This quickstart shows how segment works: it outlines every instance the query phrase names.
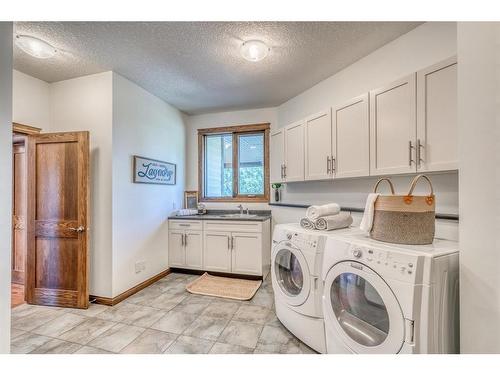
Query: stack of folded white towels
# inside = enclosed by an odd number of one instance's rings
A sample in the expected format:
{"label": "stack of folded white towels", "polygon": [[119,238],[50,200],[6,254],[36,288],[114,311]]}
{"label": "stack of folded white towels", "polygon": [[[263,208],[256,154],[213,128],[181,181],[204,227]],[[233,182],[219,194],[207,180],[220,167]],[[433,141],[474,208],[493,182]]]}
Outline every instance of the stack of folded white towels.
{"label": "stack of folded white towels", "polygon": [[306,212],[306,216],[300,220],[300,225],[307,229],[313,229],[327,231],[336,229],[347,228],[352,224],[353,220],[351,214],[347,212],[340,212],[340,206],[335,203],[328,204],[319,206],[315,205],[309,207]]}

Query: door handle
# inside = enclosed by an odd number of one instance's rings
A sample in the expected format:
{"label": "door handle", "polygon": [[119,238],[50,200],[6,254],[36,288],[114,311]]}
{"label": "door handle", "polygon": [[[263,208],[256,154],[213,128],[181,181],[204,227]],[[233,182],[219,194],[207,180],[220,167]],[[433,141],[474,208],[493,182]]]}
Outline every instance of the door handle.
{"label": "door handle", "polygon": [[422,162],[424,162],[424,159],[421,158],[421,148],[424,148],[423,144],[422,144],[420,139],[417,139],[416,151],[417,153],[416,157],[417,161],[417,167],[420,167]]}
{"label": "door handle", "polygon": [[331,157],[327,156],[327,174],[330,174],[330,158]]}
{"label": "door handle", "polygon": [[231,236],[231,250],[235,249],[234,248],[234,237]]}
{"label": "door handle", "polygon": [[231,237],[229,236],[227,237],[228,241],[228,249],[231,250]]}
{"label": "door handle", "polygon": [[412,145],[412,141],[410,139],[409,144],[409,166],[411,167],[413,161],[414,163],[414,160],[412,158],[412,149],[415,147]]}
{"label": "door handle", "polygon": [[74,231],[78,233],[81,233],[85,231],[86,230],[84,226],[80,226],[76,228],[70,227],[67,229]]}
{"label": "door handle", "polygon": [[185,235],[184,233],[184,246],[187,246],[187,238],[188,238],[186,233]]}
{"label": "door handle", "polygon": [[184,244],[184,234],[181,234],[181,245],[183,248]]}

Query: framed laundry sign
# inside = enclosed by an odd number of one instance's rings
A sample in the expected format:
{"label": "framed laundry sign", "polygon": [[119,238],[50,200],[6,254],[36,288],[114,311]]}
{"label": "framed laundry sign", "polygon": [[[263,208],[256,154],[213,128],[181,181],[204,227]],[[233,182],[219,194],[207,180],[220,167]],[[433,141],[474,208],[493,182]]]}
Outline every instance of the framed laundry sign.
{"label": "framed laundry sign", "polygon": [[134,155],[133,158],[133,182],[136,183],[169,185],[176,185],[176,165],[172,163],[157,160]]}

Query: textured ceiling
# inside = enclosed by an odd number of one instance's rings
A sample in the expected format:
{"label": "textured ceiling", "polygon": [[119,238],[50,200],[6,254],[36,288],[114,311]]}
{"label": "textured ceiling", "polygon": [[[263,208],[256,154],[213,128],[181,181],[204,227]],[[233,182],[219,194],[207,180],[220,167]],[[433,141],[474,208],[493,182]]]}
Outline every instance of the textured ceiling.
{"label": "textured ceiling", "polygon": [[[54,58],[42,60],[33,58],[16,47],[14,51],[14,68],[48,82],[53,82],[109,70],[115,71],[188,114],[266,107],[279,105],[357,60],[419,25],[411,22],[230,22],[18,22],[15,26],[17,34],[25,34],[39,37],[54,45],[60,52]],[[240,57],[239,48],[242,42],[251,39],[264,40],[272,48],[268,57],[260,62],[249,62]]]}

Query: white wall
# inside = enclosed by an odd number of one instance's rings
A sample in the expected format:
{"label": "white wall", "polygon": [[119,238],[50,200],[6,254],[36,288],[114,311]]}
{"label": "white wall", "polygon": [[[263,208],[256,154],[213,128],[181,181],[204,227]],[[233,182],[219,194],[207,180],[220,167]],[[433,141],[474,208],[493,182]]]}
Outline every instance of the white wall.
{"label": "white wall", "polygon": [[90,294],[106,297],[112,297],[112,162],[112,72],[105,72],[50,84],[50,124],[46,131],[90,131],[91,164],[90,219]]}
{"label": "white wall", "polygon": [[13,121],[15,122],[40,128],[43,130],[49,129],[50,117],[50,84],[46,82],[18,71],[14,69],[13,74]]}
{"label": "white wall", "polygon": [[500,145],[499,103],[500,99],[500,23],[466,23],[458,23],[458,66],[460,181],[460,280],[461,352],[466,353],[500,353],[500,156],[498,152]]}
{"label": "white wall", "polygon": [[[278,125],[282,127],[288,124],[378,87],[456,54],[456,23],[431,23],[424,24],[391,42],[306,91],[277,107]],[[314,182],[287,184],[283,192],[283,200],[287,202],[308,203],[322,203],[335,200],[344,206],[363,207],[366,195],[373,187],[376,178],[355,179],[339,180],[331,182]],[[438,213],[458,213],[458,177],[456,173],[431,176],[437,194],[436,207]],[[409,177],[393,177],[393,181],[399,191],[405,191],[410,181]],[[416,192],[424,192],[426,187],[422,185]]]}
{"label": "white wall", "polygon": [[[185,130],[181,112],[118,74],[113,73],[113,251],[113,297],[168,268],[168,227],[167,218],[172,210],[182,206],[186,166],[185,161]],[[132,179],[132,155],[137,155],[175,163],[177,167],[177,183],[173,186],[142,184],[133,184]],[[135,263],[139,261],[146,261],[146,271],[135,274]]]}
{"label": "white wall", "polygon": [[2,177],[0,180],[0,354],[10,353],[10,294],[11,272],[11,245],[12,191],[12,36],[12,23],[8,22],[0,22],[0,169],[2,172]]}

